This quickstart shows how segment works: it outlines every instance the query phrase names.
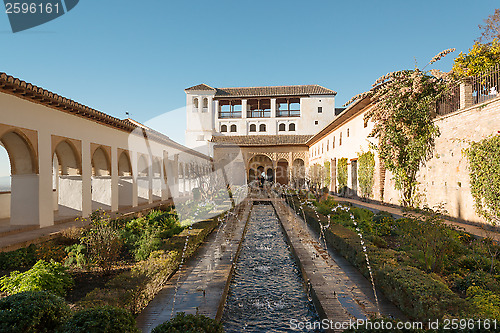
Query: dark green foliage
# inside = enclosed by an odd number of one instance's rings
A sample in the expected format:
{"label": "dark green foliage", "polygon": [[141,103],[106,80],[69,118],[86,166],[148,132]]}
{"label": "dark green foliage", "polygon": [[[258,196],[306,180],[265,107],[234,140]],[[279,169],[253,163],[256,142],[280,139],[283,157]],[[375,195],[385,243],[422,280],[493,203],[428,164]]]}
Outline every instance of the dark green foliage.
{"label": "dark green foliage", "polygon": [[110,221],[108,216],[102,210],[96,210],[91,215],[91,221],[90,228],[85,231],[84,235],[80,240],[81,244],[85,244],[88,264],[98,267],[104,271],[110,271],[113,264],[117,261],[123,245],[118,229],[114,221]]}
{"label": "dark green foliage", "polygon": [[[355,218],[364,238],[377,287],[410,318],[424,320],[447,317],[462,318],[500,318],[500,277],[497,270],[500,264],[491,256],[491,252],[498,252],[497,246],[488,239],[476,239],[464,232],[445,225],[438,214],[430,211],[421,211],[419,217],[407,218],[396,220],[388,212],[379,212],[374,215],[366,210],[350,206],[347,211],[338,209],[330,214],[331,218],[330,228],[324,232],[327,243],[353,264],[367,277],[368,272],[359,237],[350,216],[352,213]],[[300,216],[305,216],[312,229],[319,233],[320,225],[328,225],[328,218],[320,213],[332,211],[330,207],[335,208],[337,203],[327,200],[317,204],[319,219],[310,206],[304,205],[304,215],[296,198],[289,197],[288,200],[294,200]]]}
{"label": "dark green foliage", "polygon": [[496,135],[482,140],[478,142],[472,142],[469,148],[465,150],[469,162],[471,191],[474,201],[476,212],[490,223],[495,224],[500,222],[500,172],[497,171],[500,170],[500,135]]}
{"label": "dark green foliage", "polygon": [[348,161],[347,158],[341,158],[338,160],[337,167],[337,176],[338,188],[338,192],[343,193],[343,192],[347,186],[348,176],[348,170],[347,165]]}
{"label": "dark green foliage", "polygon": [[66,253],[67,251],[67,256],[64,263],[65,266],[75,266],[81,268],[82,268],[87,264],[86,253],[86,249],[85,245],[81,244],[72,244],[74,245],[67,246],[65,249]]}
{"label": "dark green foliage", "polygon": [[176,215],[172,211],[168,212],[153,210],[146,216],[134,219],[123,223],[121,236],[128,250],[133,254],[135,259],[139,261],[147,259],[152,252],[162,249],[163,243],[162,239],[168,239],[181,232],[184,228],[180,226]]}
{"label": "dark green foliage", "polygon": [[224,331],[221,323],[217,321],[202,315],[195,315],[189,314],[187,315],[183,312],[179,312],[175,317],[168,321],[160,325],[153,329],[152,333],[223,333]]}
{"label": "dark green foliage", "polygon": [[37,260],[36,257],[36,246],[32,244],[33,245],[13,251],[9,252],[0,252],[0,269],[13,269],[21,267],[30,267],[35,264]]}
{"label": "dark green foliage", "polygon": [[369,151],[370,152],[365,152],[358,155],[358,179],[360,190],[361,195],[363,198],[367,198],[371,196],[374,183],[374,174],[375,164],[374,153]]}
{"label": "dark green foliage", "polygon": [[0,290],[13,294],[29,291],[49,291],[59,296],[63,296],[66,294],[66,290],[74,284],[73,280],[67,272],[67,268],[61,264],[53,261],[49,262],[39,260],[31,269],[23,273],[16,271],[12,272],[9,276],[0,277]]}
{"label": "dark green foliage", "polygon": [[30,291],[20,293],[0,299],[0,333],[33,333],[54,332],[65,321],[66,317],[70,315],[70,309],[63,299],[47,292],[42,291],[34,292]]}
{"label": "dark green foliage", "polygon": [[69,319],[63,326],[60,332],[63,333],[134,333],[139,331],[136,327],[136,321],[130,312],[123,309],[107,306],[100,307],[82,310],[75,313]]}

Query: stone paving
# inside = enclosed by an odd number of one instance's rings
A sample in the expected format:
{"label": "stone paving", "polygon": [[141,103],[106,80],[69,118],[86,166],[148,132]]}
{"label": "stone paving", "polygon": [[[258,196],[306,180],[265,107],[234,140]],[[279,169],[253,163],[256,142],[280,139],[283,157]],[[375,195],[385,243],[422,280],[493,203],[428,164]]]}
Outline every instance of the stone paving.
{"label": "stone paving", "polygon": [[370,316],[379,313],[383,315],[401,319],[405,319],[404,315],[377,290],[379,307],[378,311],[373,291],[372,285],[359,271],[343,258],[332,251],[326,251],[318,241],[317,237],[304,221],[294,213],[290,207],[281,199],[273,199],[273,204],[290,242],[294,252],[298,259],[303,273],[309,281],[312,290],[317,297],[320,315],[336,322],[350,321],[348,319],[366,319]]}
{"label": "stone paving", "polygon": [[213,318],[220,318],[227,293],[230,278],[233,268],[233,260],[237,255],[243,237],[252,203],[247,199],[240,206],[236,216],[231,216],[226,223],[210,236],[198,252],[184,267],[174,274],[167,284],[137,318],[137,326],[144,332],[149,332],[155,327],[171,318],[172,314],[183,312],[191,314],[201,314]]}

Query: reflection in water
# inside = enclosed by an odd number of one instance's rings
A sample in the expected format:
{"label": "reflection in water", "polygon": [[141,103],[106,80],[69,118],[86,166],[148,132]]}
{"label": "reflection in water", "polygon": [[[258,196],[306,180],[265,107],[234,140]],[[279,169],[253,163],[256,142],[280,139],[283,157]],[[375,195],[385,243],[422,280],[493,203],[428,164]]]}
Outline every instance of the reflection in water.
{"label": "reflection in water", "polygon": [[302,279],[297,266],[288,247],[273,208],[269,205],[254,205],[251,214],[248,228],[232,282],[225,309],[223,319],[226,332],[278,332],[297,331],[290,328],[290,321],[294,319],[298,321],[309,322],[320,320],[312,304],[305,293]]}

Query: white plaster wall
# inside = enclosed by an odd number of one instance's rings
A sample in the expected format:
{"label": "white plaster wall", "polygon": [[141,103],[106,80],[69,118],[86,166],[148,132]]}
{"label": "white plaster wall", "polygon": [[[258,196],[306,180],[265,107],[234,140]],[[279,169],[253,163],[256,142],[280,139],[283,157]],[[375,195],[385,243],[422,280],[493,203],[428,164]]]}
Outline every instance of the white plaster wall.
{"label": "white plaster wall", "polygon": [[[11,178],[11,216],[10,223],[13,225],[34,225],[39,219],[39,210],[37,209],[39,205],[39,175],[13,175]],[[47,194],[47,205],[52,208],[52,193]]]}
{"label": "white plaster wall", "polygon": [[[58,206],[59,216],[72,216],[81,215],[82,209],[82,176],[63,176],[59,176],[59,186],[58,197],[59,201]],[[57,205],[57,200],[55,200],[55,201]]]}
{"label": "white plaster wall", "polygon": [[152,189],[153,201],[156,201],[161,200],[162,196],[162,182],[161,178],[153,178],[152,181]]}
{"label": "white plaster wall", "polygon": [[140,204],[144,204],[149,202],[149,180],[150,179],[141,177],[137,179],[138,189],[138,203]]}
{"label": "white plaster wall", "polygon": [[[309,148],[309,165],[318,164],[323,165],[325,161],[329,161],[335,158],[337,162],[344,157],[348,159],[348,187],[352,188],[351,160],[356,159],[361,152],[366,152],[370,150],[370,142],[376,141],[368,137],[374,125],[370,121],[365,128],[364,123],[364,117],[365,111],[347,120],[337,128],[323,137]],[[339,141],[342,133],[342,143]],[[346,135],[349,128],[349,136]]]}
{"label": "white plaster wall", "polygon": [[0,193],[0,219],[7,218],[11,217],[10,216],[10,211],[11,193],[9,192],[4,192]]}
{"label": "white plaster wall", "polygon": [[[91,120],[70,114],[28,101],[9,94],[0,93],[0,123],[3,124],[37,131],[39,135],[39,143],[38,141],[40,177],[43,181],[38,186],[38,181],[34,181],[30,184],[19,182],[25,190],[13,195],[14,209],[10,211],[20,215],[14,223],[23,224],[36,224],[49,225],[53,224],[52,161],[50,140],[52,135],[81,140],[82,144],[82,211],[83,216],[88,216],[92,210],[91,177],[91,160],[90,151],[91,143],[107,146],[112,148],[111,160],[117,159],[116,152],[118,148],[155,156],[163,156],[166,151],[169,156],[180,155],[179,160],[200,160],[206,162],[206,159],[191,154],[180,147],[151,140],[146,144],[140,135],[142,131],[138,131],[138,136],[112,127],[97,123]],[[105,199],[100,195],[93,198],[111,206],[110,197],[118,197],[118,180],[111,189],[111,181],[108,181],[106,189],[102,188],[103,193],[107,193]],[[138,175],[135,156],[131,154],[134,175]],[[98,187],[105,184],[96,184]]]}
{"label": "white plaster wall", "polygon": [[119,206],[126,207],[132,206],[133,204],[133,178],[131,177],[120,177],[119,182]]}
{"label": "white plaster wall", "polygon": [[92,210],[100,209],[107,210],[111,210],[111,177],[107,176],[98,176],[96,177],[92,177]]}

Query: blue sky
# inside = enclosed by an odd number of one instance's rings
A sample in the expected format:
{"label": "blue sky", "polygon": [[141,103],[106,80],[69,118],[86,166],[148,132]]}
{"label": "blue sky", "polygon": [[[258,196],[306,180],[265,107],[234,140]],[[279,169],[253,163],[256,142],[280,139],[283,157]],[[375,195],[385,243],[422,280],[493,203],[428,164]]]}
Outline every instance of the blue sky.
{"label": "blue sky", "polygon": [[[340,106],[354,95],[367,90],[378,77],[390,71],[415,67],[415,60],[422,68],[436,53],[454,46],[458,51],[433,67],[450,70],[453,57],[470,48],[480,32],[477,26],[500,5],[499,0],[463,1],[394,1],[390,0],[364,1],[234,1],[82,0],[74,9],[56,20],[23,32],[12,34],[6,13],[0,12],[0,70],[114,116],[124,118],[126,110],[138,121],[145,122],[167,112],[176,122],[168,128],[157,128],[178,142],[184,142],[185,118],[182,108],[185,104],[185,88],[202,82],[217,87],[308,84],[319,84],[338,92],[336,105]],[[0,177],[5,159],[0,151]]]}

